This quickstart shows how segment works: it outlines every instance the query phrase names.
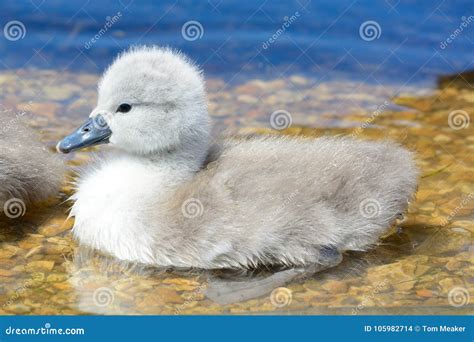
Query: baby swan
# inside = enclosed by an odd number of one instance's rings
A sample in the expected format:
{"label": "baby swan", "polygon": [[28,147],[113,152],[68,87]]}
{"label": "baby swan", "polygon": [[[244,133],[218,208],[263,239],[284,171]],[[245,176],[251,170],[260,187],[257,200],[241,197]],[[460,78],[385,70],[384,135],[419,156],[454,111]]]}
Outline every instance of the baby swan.
{"label": "baby swan", "polygon": [[23,120],[19,115],[12,115],[8,112],[0,112],[0,120],[2,124],[0,130],[0,211],[10,218],[15,217],[25,212],[20,212],[19,201],[26,202],[34,202],[44,200],[53,195],[58,191],[63,176],[64,166],[60,159],[52,153],[48,151],[46,147],[39,143],[37,135]]}
{"label": "baby swan", "polygon": [[73,233],[81,243],[109,253],[120,259],[162,266],[207,268],[250,268],[260,265],[302,266],[321,263],[324,258],[345,250],[365,250],[375,243],[407,205],[416,188],[417,172],[409,152],[395,145],[383,142],[368,142],[342,138],[326,138],[312,139],[273,137],[224,140],[218,152],[210,153],[209,124],[203,77],[198,69],[184,56],[171,50],[155,47],[132,48],[120,55],[104,74],[99,84],[98,104],[85,124],[58,144],[58,150],[66,153],[82,147],[102,143],[109,143],[117,147],[115,154],[101,161],[79,179],[71,214],[75,219]]}

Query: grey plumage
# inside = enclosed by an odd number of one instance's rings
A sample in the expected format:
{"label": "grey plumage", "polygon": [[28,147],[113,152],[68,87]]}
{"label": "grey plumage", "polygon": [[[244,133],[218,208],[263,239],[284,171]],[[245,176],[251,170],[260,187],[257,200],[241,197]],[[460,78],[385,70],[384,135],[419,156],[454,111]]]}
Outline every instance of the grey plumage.
{"label": "grey plumage", "polygon": [[[93,120],[99,113],[107,119],[111,145],[117,147],[115,154],[99,162],[79,179],[71,215],[75,216],[74,235],[84,244],[111,254],[119,259],[163,266],[207,268],[250,268],[259,266],[278,265],[301,267],[326,263],[324,257],[325,251],[365,250],[371,247],[405,209],[417,186],[417,172],[411,153],[394,143],[356,140],[348,138],[327,138],[311,139],[282,137],[228,138],[213,148],[209,146],[209,127],[203,78],[200,70],[182,55],[172,50],[155,47],[132,49],[124,53],[108,68],[100,82],[97,107],[90,113]],[[122,103],[130,103],[130,111],[118,111]]]}
{"label": "grey plumage", "polygon": [[[156,239],[161,252],[167,250],[171,254],[185,255],[206,267],[249,267],[271,264],[282,264],[294,266],[318,263],[322,248],[333,247],[340,251],[351,250],[365,250],[371,247],[390,226],[399,214],[404,212],[416,188],[417,172],[410,153],[397,145],[389,142],[360,141],[348,138],[324,138],[314,139],[270,137],[225,141],[221,153],[190,181],[177,187],[161,205],[167,211],[159,211],[151,221],[160,223]],[[182,215],[183,203],[192,198],[200,204],[202,213],[191,219]],[[198,260],[210,250],[221,250],[224,243],[228,249],[207,261]]]}
{"label": "grey plumage", "polygon": [[15,198],[26,202],[43,200],[53,195],[57,192],[62,179],[64,168],[63,164],[60,159],[51,153],[44,145],[39,142],[37,134],[28,126],[19,115],[12,115],[8,112],[0,112],[0,118],[1,124],[0,134],[0,210],[3,210],[4,203],[9,200]]}

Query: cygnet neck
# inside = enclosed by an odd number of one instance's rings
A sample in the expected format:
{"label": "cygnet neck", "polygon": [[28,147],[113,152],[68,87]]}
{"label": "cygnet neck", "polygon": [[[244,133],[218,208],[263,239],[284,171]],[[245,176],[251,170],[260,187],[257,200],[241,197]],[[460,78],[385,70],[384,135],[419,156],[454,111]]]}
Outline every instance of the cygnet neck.
{"label": "cygnet neck", "polygon": [[200,141],[189,141],[178,146],[169,148],[165,150],[158,150],[143,154],[138,154],[123,150],[120,151],[120,155],[130,157],[136,160],[141,160],[143,164],[147,164],[151,167],[155,168],[159,171],[171,174],[174,173],[178,174],[182,176],[188,175],[192,175],[201,169],[207,157],[209,148],[209,142],[207,138]]}

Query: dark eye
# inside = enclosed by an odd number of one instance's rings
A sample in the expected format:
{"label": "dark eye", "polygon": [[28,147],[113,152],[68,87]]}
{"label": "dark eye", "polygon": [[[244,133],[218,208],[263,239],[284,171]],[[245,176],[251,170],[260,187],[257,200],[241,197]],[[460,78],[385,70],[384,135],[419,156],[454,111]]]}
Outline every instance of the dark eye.
{"label": "dark eye", "polygon": [[131,105],[126,103],[123,103],[118,106],[117,111],[118,112],[126,113],[130,111],[132,107]]}

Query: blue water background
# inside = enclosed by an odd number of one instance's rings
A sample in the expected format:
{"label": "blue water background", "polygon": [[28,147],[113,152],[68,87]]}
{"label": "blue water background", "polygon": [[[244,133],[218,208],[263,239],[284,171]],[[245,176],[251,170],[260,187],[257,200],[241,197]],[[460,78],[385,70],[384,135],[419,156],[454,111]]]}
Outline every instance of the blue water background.
{"label": "blue water background", "polygon": [[[152,44],[167,45],[181,49],[199,63],[207,74],[231,80],[250,78],[276,78],[300,74],[321,80],[332,79],[356,79],[370,83],[410,85],[433,82],[438,75],[473,69],[474,45],[474,20],[444,48],[440,46],[456,30],[465,19],[474,14],[474,2],[470,0],[448,1],[349,0],[335,1],[245,1],[241,0],[179,1],[155,1],[29,0],[20,1],[2,0],[0,7],[0,24],[3,28],[10,21],[17,20],[24,24],[26,31],[23,38],[13,42],[0,36],[0,69],[31,68],[51,69],[100,73],[118,52],[134,44]],[[361,39],[359,28],[365,21],[376,21],[380,27],[380,37],[371,41]],[[182,27],[187,21],[198,21],[202,27],[202,37],[192,41],[183,38]],[[120,12],[121,16],[95,43],[87,45],[104,26],[107,20]],[[297,18],[280,35],[276,32],[293,16]],[[264,44],[276,33],[278,38],[264,49]]]}

